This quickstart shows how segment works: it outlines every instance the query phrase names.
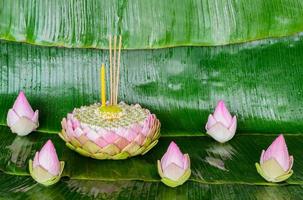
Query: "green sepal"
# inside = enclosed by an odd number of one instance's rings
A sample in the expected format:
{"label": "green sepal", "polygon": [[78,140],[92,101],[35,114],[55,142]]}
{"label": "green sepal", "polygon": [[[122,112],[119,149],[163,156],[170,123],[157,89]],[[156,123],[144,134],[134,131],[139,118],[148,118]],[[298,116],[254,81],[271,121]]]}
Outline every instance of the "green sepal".
{"label": "green sepal", "polygon": [[112,156],[112,159],[117,160],[125,159],[129,157],[130,156],[128,152],[122,152],[116,155]]}
{"label": "green sepal", "polygon": [[284,174],[275,178],[272,178],[266,175],[261,167],[259,163],[255,163],[255,164],[257,171],[266,181],[271,182],[277,183],[280,182],[287,180],[293,173],[293,170],[291,170],[288,172],[287,172]]}
{"label": "green sepal", "polygon": [[185,183],[189,178],[191,174],[190,163],[189,157],[188,154],[185,154],[188,158],[189,163],[188,168],[180,178],[176,181],[170,179],[164,176],[162,169],[160,160],[157,161],[157,164],[158,172],[161,178],[161,182],[162,182],[166,185],[170,187],[176,187],[181,185]]}
{"label": "green sepal", "polygon": [[158,140],[153,141],[148,147],[147,145],[146,149],[140,154],[142,155],[146,154],[149,150],[153,148],[158,142]]}
{"label": "green sepal", "polygon": [[[29,163],[29,170],[30,174],[35,181],[45,186],[49,186],[54,184],[58,182],[60,180],[65,164],[65,162],[64,161],[60,161],[60,173],[56,176],[54,176],[50,174],[45,170],[41,167],[39,167],[40,172],[44,173],[43,174],[43,177],[37,177],[35,173],[34,172],[33,166],[33,162],[30,158]],[[44,180],[45,179],[47,180]]]}
{"label": "green sepal", "polygon": [[[86,150],[86,151],[91,153],[92,154],[98,153],[100,149],[100,147],[98,145],[93,142],[88,140],[82,147],[82,149]],[[81,146],[76,146],[79,148],[82,146],[80,145]]]}
{"label": "green sepal", "polygon": [[140,147],[137,143],[133,141],[134,142],[129,143],[122,151],[124,152],[124,151],[129,153],[131,155],[136,155],[138,150],[140,149]]}
{"label": "green sepal", "polygon": [[103,148],[100,148],[99,146],[100,152],[101,152],[106,154],[110,157],[120,153],[120,149],[115,145],[114,144],[110,144],[108,145]]}

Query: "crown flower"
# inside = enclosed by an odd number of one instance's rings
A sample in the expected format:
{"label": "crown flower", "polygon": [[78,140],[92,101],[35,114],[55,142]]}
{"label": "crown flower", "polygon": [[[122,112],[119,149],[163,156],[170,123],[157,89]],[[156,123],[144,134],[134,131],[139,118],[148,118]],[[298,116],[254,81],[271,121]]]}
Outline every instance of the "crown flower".
{"label": "crown flower", "polygon": [[182,154],[182,153],[177,145],[173,142],[171,142],[166,152],[163,156],[162,159],[157,161],[158,163],[157,168],[158,166],[158,172],[161,178],[162,178],[161,181],[165,184],[171,187],[175,187],[181,185],[186,181],[187,181],[191,174],[190,165],[190,159],[188,154]]}
{"label": "crown flower", "polygon": [[36,152],[33,162],[31,159],[29,162],[29,166],[30,174],[37,182],[46,186],[52,185],[56,183],[60,180],[61,175],[64,168],[64,163],[63,161],[59,162],[58,157],[55,148],[51,140],[48,140],[41,150]]}
{"label": "crown flower", "polygon": [[38,119],[39,111],[37,110],[36,109],[35,113],[27,100],[25,95],[23,91],[21,91],[18,96],[14,103],[13,108],[9,109],[7,116],[7,123],[13,133],[15,133],[20,136],[24,136],[27,135],[37,128],[39,125]]}
{"label": "crown flower", "polygon": [[230,113],[226,107],[224,101],[220,100],[217,105],[215,109],[214,113],[209,115],[208,120],[205,127],[206,130],[208,135],[209,135],[217,141],[221,143],[223,143],[229,141],[235,134],[237,126],[237,120],[236,115],[232,117]]}
{"label": "crown flower", "polygon": [[256,167],[259,174],[266,180],[270,182],[281,182],[289,178],[293,173],[292,167],[294,161],[293,156],[289,156],[288,150],[283,135],[281,135],[283,134],[279,135],[267,149],[265,152],[263,149],[260,159],[260,163],[256,163]]}

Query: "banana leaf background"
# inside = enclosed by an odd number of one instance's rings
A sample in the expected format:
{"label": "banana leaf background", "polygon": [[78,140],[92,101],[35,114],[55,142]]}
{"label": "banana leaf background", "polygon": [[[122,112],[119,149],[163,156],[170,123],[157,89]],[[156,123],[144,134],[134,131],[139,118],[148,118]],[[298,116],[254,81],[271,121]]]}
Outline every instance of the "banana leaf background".
{"label": "banana leaf background", "polygon": [[[211,0],[164,1],[158,0],[111,1],[101,0],[56,0],[52,1],[34,0],[0,0],[0,7],[0,198],[5,199],[232,199],[301,199],[303,194],[303,138],[302,134],[303,124],[303,2],[299,0],[254,0],[223,1]],[[101,161],[83,157],[67,148],[57,134],[60,130],[60,120],[74,108],[99,101],[100,96],[99,73],[101,62],[109,66],[108,39],[109,34],[122,34],[123,40],[121,71],[121,85],[119,99],[128,103],[138,103],[156,113],[162,124],[160,143],[145,155],[122,161]],[[294,175],[285,182],[279,184],[267,183],[256,172],[254,163],[258,161],[261,153],[279,133],[284,133],[290,154],[295,155]],[[27,163],[49,138],[54,142],[60,159],[66,161],[63,177],[57,185],[46,188],[35,183],[29,175]],[[183,152],[189,153],[192,163],[192,174],[188,182],[178,188],[169,188],[162,184],[157,173],[156,161],[161,158],[171,140],[177,142]],[[19,137],[11,133],[6,124],[6,116],[20,90],[24,90],[33,108],[40,111],[40,128],[27,137]],[[238,128],[235,138],[222,146],[204,134],[204,127],[208,117],[219,99],[225,99],[231,112],[238,116]]]}

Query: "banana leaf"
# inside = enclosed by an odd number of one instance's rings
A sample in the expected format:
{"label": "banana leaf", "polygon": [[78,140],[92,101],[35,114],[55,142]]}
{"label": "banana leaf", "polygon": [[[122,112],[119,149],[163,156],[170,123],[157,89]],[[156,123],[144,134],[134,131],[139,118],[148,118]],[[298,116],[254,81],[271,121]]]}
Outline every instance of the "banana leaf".
{"label": "banana leaf", "polygon": [[[119,99],[128,103],[139,103],[156,113],[162,124],[162,130],[166,130],[163,135],[170,133],[174,135],[201,135],[208,116],[213,111],[218,99],[224,99],[232,113],[238,116],[238,133],[258,132],[263,133],[301,133],[303,128],[303,115],[300,109],[303,101],[302,91],[303,85],[302,79],[303,73],[303,34],[298,35],[277,39],[270,39],[242,44],[216,47],[183,47],[154,50],[135,50],[122,52],[121,76],[121,83]],[[74,108],[100,101],[99,69],[102,62],[106,63],[108,70],[108,51],[92,49],[75,49],[48,47],[41,47],[25,44],[0,41],[0,124],[5,125],[7,110],[12,107],[15,98],[20,90],[24,90],[34,109],[40,109],[40,132],[59,133],[61,119]]]}
{"label": "banana leaf", "polygon": [[116,0],[112,1],[104,0],[54,0],[50,1],[36,0],[0,0],[0,38],[7,40],[18,41],[42,45],[88,48],[108,48],[108,34],[121,34],[124,39],[124,48],[131,49],[154,48],[160,48],[176,46],[218,45],[245,42],[263,38],[287,36],[303,31],[303,2],[299,0],[288,0],[284,1],[274,0],[240,0],[236,1],[204,0],[190,0],[186,1],[176,0],[163,1],[137,0],[130,1],[124,0]]}
{"label": "banana leaf", "polygon": [[[120,161],[106,160],[96,160],[81,156],[67,148],[64,143],[57,135],[49,134],[33,133],[27,137],[21,137],[13,135],[8,128],[2,127],[0,133],[0,169],[7,174],[23,176],[29,176],[28,167],[28,160],[33,159],[35,152],[40,150],[43,144],[49,139],[53,141],[56,147],[59,159],[65,161],[66,165],[62,175],[72,179],[83,180],[117,181],[134,180],[159,182],[161,178],[157,173],[156,162],[162,157],[171,141],[175,141],[180,147],[184,153],[189,153],[191,160],[191,168],[192,174],[189,180],[195,182],[206,184],[229,184],[238,183],[260,185],[276,185],[278,184],[267,183],[257,172],[254,164],[259,161],[262,150],[267,148],[276,135],[251,134],[236,136],[231,142],[224,144],[220,144],[216,142],[209,137],[204,136],[178,137],[164,137],[160,138],[159,144],[144,156],[139,156],[129,159]],[[303,184],[303,162],[301,148],[303,144],[303,135],[287,135],[286,140],[288,145],[289,151],[295,158],[294,172],[293,176],[284,183],[291,184]]]}
{"label": "banana leaf", "polygon": [[83,200],[90,199],[130,199],[134,200],[147,199],[174,199],[185,200],[190,199],[194,200],[199,199],[255,199],[263,200],[268,199],[300,199],[303,194],[303,189],[301,185],[279,186],[260,186],[240,184],[206,184],[189,181],[180,187],[174,188],[169,188],[158,182],[124,181],[119,182],[115,181],[74,180],[61,180],[58,184],[51,187],[44,187],[34,182],[30,177],[20,176],[14,176],[0,173],[0,198],[8,200],[22,200],[26,199],[37,200],[50,200],[54,199],[58,200],[71,199],[79,199]]}

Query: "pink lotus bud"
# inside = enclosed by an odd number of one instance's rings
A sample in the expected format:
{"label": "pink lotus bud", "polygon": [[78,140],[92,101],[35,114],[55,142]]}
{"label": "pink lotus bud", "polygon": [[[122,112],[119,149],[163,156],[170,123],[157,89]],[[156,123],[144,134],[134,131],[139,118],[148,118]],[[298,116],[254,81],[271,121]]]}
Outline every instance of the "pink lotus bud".
{"label": "pink lotus bud", "polygon": [[182,153],[177,145],[173,142],[171,142],[166,152],[162,158],[160,162],[158,159],[158,171],[161,178],[162,178],[161,181],[165,184],[171,187],[175,187],[181,185],[189,178],[191,173],[190,166],[190,159],[188,155],[189,154],[182,154]]}
{"label": "pink lotus bud", "polygon": [[292,169],[293,161],[294,161],[293,156],[289,156],[287,147],[283,136],[281,133],[268,148],[265,152],[263,149],[260,160],[260,164],[256,162],[256,167],[259,174],[265,179],[270,182],[279,182],[283,181],[287,179],[291,176],[293,172],[291,169]]}
{"label": "pink lotus bud", "polygon": [[30,172],[31,176],[38,182],[44,185],[51,185],[59,181],[62,172],[64,167],[64,163],[63,161],[59,162],[57,154],[54,146],[50,139],[48,140],[46,144],[42,147],[41,152],[37,151],[34,158],[34,161],[30,160],[29,164]]}
{"label": "pink lotus bud", "polygon": [[232,117],[225,105],[224,101],[220,100],[218,103],[214,113],[209,115],[207,123],[205,127],[207,133],[217,141],[221,143],[223,143],[229,141],[235,134],[237,126],[237,120],[236,115]]}
{"label": "pink lotus bud", "polygon": [[7,116],[7,123],[13,133],[15,133],[21,136],[23,136],[27,135],[34,130],[39,126],[38,117],[38,109],[34,112],[31,107],[26,98],[24,92],[21,91],[15,101],[12,109],[9,109]]}

